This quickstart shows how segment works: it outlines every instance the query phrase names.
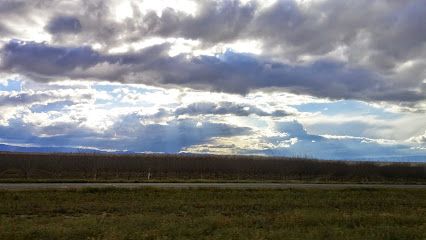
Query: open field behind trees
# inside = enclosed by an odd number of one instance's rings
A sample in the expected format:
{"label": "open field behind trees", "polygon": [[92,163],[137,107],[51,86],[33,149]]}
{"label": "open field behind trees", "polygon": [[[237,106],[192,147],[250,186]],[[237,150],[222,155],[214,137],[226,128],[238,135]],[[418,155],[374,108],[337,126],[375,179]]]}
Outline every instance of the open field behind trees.
{"label": "open field behind trees", "polygon": [[344,239],[351,240],[378,239],[389,240],[393,239],[406,240],[426,239],[426,190],[366,189],[324,190],[268,190],[170,189],[154,189],[146,188],[137,190],[113,189],[102,189],[27,191],[0,191],[0,239],[28,240],[39,239],[62,239],[69,240],[94,239],[115,240],[128,239],[304,239]]}
{"label": "open field behind trees", "polygon": [[362,162],[329,161],[298,158],[248,156],[194,155],[140,154],[89,154],[13,153],[2,152],[0,156],[0,181],[6,182],[23,181],[292,181],[315,182],[378,182],[401,183],[426,183],[426,163],[384,163]]}

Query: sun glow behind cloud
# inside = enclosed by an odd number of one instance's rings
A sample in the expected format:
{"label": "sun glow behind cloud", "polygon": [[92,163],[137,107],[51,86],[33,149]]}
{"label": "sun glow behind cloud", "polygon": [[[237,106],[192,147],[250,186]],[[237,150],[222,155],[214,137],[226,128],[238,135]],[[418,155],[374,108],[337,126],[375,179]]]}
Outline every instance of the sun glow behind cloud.
{"label": "sun glow behind cloud", "polygon": [[196,1],[186,0],[144,0],[139,6],[143,13],[144,12],[154,10],[157,14],[161,16],[163,10],[167,8],[175,9],[177,11],[183,12],[187,14],[195,15],[197,12],[197,5]]}

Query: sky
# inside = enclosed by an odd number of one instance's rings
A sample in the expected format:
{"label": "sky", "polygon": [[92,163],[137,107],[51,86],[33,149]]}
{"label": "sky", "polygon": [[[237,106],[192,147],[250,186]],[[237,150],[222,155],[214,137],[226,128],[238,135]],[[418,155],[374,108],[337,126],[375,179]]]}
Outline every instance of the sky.
{"label": "sky", "polygon": [[34,147],[40,149],[59,148],[138,152],[231,154],[310,157],[324,159],[411,161],[426,161],[426,17],[426,5],[423,0],[363,0],[351,1],[329,0],[112,0],[0,0],[0,144],[9,146]]}

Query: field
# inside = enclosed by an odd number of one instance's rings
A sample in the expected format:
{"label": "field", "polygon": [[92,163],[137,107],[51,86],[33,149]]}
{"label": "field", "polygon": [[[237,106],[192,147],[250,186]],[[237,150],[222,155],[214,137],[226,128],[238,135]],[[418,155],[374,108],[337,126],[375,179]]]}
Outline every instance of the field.
{"label": "field", "polygon": [[[70,190],[50,190],[0,191],[0,239],[32,240],[57,239],[119,240],[144,239],[359,239],[408,239],[426,239],[426,189],[281,189],[163,189],[149,188],[129,189],[107,188],[85,188]],[[185,155],[144,154],[136,155],[93,154],[46,154],[0,153],[0,182],[211,182],[254,182],[375,183],[426,184],[426,163],[387,163],[324,161],[300,158],[280,158],[245,156]]]}
{"label": "field", "polygon": [[271,157],[245,156],[190,155],[142,154],[125,154],[121,155],[113,154],[60,154],[12,153],[2,152],[0,156],[0,182],[47,181],[59,182],[70,181],[109,181],[113,182],[169,181],[268,181],[289,182],[293,181],[304,182],[362,182],[407,183],[426,183],[426,163],[384,163],[362,162],[329,161],[299,158]]}
{"label": "field", "polygon": [[146,188],[134,190],[114,189],[95,189],[52,191],[0,191],[0,239],[30,240],[35,239],[103,239],[108,240],[133,239],[330,239],[405,239],[409,240],[426,239],[426,190],[355,189],[337,190],[226,190],[201,189],[171,190]]}

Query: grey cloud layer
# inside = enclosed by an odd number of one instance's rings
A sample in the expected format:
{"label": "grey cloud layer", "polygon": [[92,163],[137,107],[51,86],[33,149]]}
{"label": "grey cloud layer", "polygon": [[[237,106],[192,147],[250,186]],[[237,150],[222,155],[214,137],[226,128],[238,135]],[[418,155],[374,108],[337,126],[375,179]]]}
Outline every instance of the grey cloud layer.
{"label": "grey cloud layer", "polygon": [[[426,19],[422,16],[426,15],[426,6],[422,0],[397,1],[365,0],[348,2],[337,0],[331,0],[314,2],[305,7],[293,0],[279,0],[271,6],[263,9],[261,1],[253,1],[243,4],[237,0],[197,1],[198,9],[196,16],[166,8],[159,17],[154,11],[143,14],[133,3],[133,14],[123,22],[117,22],[111,17],[113,10],[112,1],[83,1],[70,7],[60,2],[50,1],[42,6],[46,5],[71,8],[63,10],[69,14],[74,13],[76,20],[82,25],[81,42],[99,42],[114,45],[120,41],[131,42],[151,36],[172,37],[182,37],[188,39],[197,39],[208,44],[222,43],[242,39],[256,39],[264,42],[268,53],[292,60],[303,54],[314,55],[322,55],[334,51],[337,47],[346,46],[349,59],[356,64],[372,64],[383,71],[395,68],[395,64],[413,59],[423,58],[425,53]],[[55,15],[49,25],[57,21],[59,15]],[[69,24],[62,24],[65,29],[70,28]],[[51,10],[60,15],[60,11]],[[27,2],[33,7],[38,6]]]}
{"label": "grey cloud layer", "polygon": [[94,98],[93,94],[83,92],[79,93],[72,92],[68,91],[51,91],[37,92],[31,91],[27,92],[23,91],[21,92],[0,92],[0,107],[5,106],[23,106],[25,105],[30,106],[36,104],[44,104],[58,102],[67,102],[71,103],[74,101],[82,102],[90,100]]}
{"label": "grey cloud layer", "polygon": [[[255,89],[277,87],[292,92],[332,98],[351,98],[365,100],[416,102],[426,99],[426,59],[426,4],[421,0],[399,1],[362,0],[349,2],[337,0],[315,1],[306,6],[293,0],[279,0],[265,8],[260,1],[252,1],[244,4],[236,0],[198,1],[198,12],[192,15],[166,8],[159,17],[153,10],[143,14],[132,1],[133,14],[120,23],[112,17],[114,1],[76,1],[72,2],[50,1],[15,1],[1,2],[0,11],[12,19],[19,17],[31,19],[43,9],[50,9],[45,29],[53,35],[53,45],[28,42],[24,44],[10,42],[2,50],[2,70],[23,73],[35,79],[45,81],[64,77],[74,79],[83,78],[160,85],[166,84],[243,94]],[[169,58],[167,45],[158,46],[139,52],[132,52],[120,55],[109,55],[104,53],[110,48],[156,36],[200,40],[203,45],[211,45],[245,39],[259,40],[263,45],[263,55],[251,56],[229,52],[218,58],[206,56],[188,58],[184,54]],[[100,43],[103,47],[101,52],[97,52],[88,47],[60,47],[71,44],[78,45]],[[315,60],[301,60],[304,56]],[[332,60],[340,53],[339,60]]]}
{"label": "grey cloud layer", "polygon": [[190,115],[206,115],[210,114],[215,115],[223,115],[230,114],[238,116],[247,116],[251,115],[264,116],[283,117],[291,115],[283,110],[275,110],[272,112],[267,112],[257,107],[246,104],[238,104],[230,102],[221,102],[217,103],[207,102],[200,102],[198,103],[193,103],[185,107],[181,107],[175,110],[175,115],[181,115],[185,114]]}
{"label": "grey cloud layer", "polygon": [[196,16],[183,14],[172,9],[167,9],[163,11],[160,18],[155,12],[150,12],[134,22],[137,25],[136,30],[145,35],[168,37],[181,37],[191,39],[199,39],[209,43],[214,43],[231,41],[237,39],[239,35],[243,33],[255,16],[257,5],[253,2],[243,5],[238,1],[233,0],[223,1],[208,1],[204,0],[199,2],[199,9]]}
{"label": "grey cloud layer", "polygon": [[347,51],[348,57],[355,64],[370,63],[378,68],[384,70],[394,69],[398,63],[413,59],[424,60],[426,32],[426,6],[422,0],[400,1],[363,0],[350,2],[337,0],[317,1],[306,7],[291,0],[279,0],[271,6],[265,9],[259,9],[261,4],[254,1],[244,4],[234,1],[204,1],[197,16],[187,15],[168,9],[164,11],[160,18],[153,12],[142,17],[140,30],[142,34],[169,37],[180,37],[200,40],[212,43],[226,42],[242,39],[254,39],[261,40],[270,54],[277,55],[294,61],[301,55],[322,55],[332,52],[338,47],[348,47]]}
{"label": "grey cloud layer", "polygon": [[347,64],[328,60],[323,60],[312,63],[294,66],[272,61],[265,60],[256,56],[227,52],[218,58],[213,56],[189,57],[183,54],[173,57],[167,56],[168,44],[159,45],[147,48],[135,53],[112,55],[98,53],[89,47],[61,47],[31,42],[11,41],[1,50],[2,56],[2,62],[0,68],[6,71],[21,73],[42,81],[56,80],[61,78],[110,80],[131,83],[141,83],[153,85],[172,85],[187,86],[193,88],[244,94],[254,89],[279,87],[291,92],[331,98],[353,98],[367,100],[405,101],[410,102],[422,100],[426,96],[419,90],[408,88],[393,88],[395,82],[390,79],[363,69],[351,67]]}

